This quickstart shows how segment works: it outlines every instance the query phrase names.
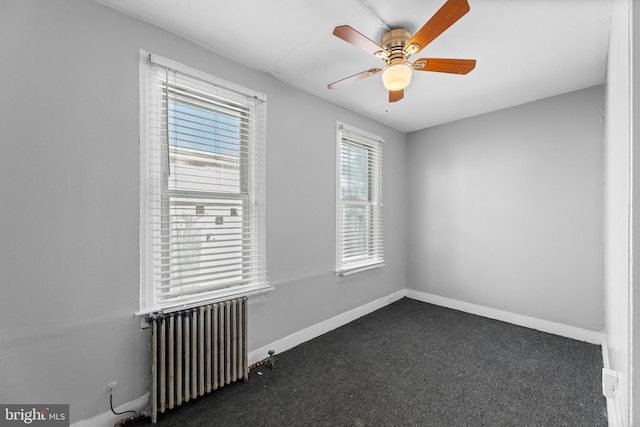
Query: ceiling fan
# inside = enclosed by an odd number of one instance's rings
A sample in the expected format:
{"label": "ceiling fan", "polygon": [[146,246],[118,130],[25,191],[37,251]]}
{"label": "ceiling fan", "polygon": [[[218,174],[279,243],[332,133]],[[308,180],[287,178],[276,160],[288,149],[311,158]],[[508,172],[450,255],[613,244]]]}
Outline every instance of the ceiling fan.
{"label": "ceiling fan", "polygon": [[348,25],[335,27],[333,35],[385,61],[384,68],[373,68],[329,84],[328,89],[335,89],[381,72],[384,86],[389,92],[389,102],[395,102],[401,100],[404,96],[404,90],[410,82],[413,71],[427,71],[460,74],[466,74],[475,68],[476,60],[469,59],[419,58],[412,63],[408,60],[409,56],[416,54],[456,22],[470,10],[467,0],[448,0],[416,34],[412,35],[407,29],[401,28],[392,29],[383,35],[379,45]]}

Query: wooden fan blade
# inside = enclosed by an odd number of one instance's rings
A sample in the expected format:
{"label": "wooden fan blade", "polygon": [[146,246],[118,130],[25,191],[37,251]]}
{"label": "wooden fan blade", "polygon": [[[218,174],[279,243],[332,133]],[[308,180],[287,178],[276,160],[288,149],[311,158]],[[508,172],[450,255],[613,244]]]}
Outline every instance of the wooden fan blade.
{"label": "wooden fan blade", "polygon": [[376,43],[348,25],[334,27],[333,35],[371,54],[373,54],[385,50]]}
{"label": "wooden fan blade", "polygon": [[448,0],[432,17],[413,37],[407,44],[405,50],[409,48],[413,44],[415,46],[409,50],[410,54],[414,54],[418,52],[426,46],[467,13],[471,8],[466,0]]}
{"label": "wooden fan blade", "polygon": [[389,91],[389,102],[396,102],[404,98],[404,89],[400,89],[402,90],[393,91]]}
{"label": "wooden fan blade", "polygon": [[435,58],[420,58],[414,62],[414,70],[421,71],[427,71],[460,74],[467,74],[475,68],[476,60],[470,59],[457,59]]}
{"label": "wooden fan blade", "polygon": [[351,83],[355,81],[360,80],[373,75],[381,71],[381,68],[372,68],[362,72],[329,84],[328,87],[330,89],[336,89]]}

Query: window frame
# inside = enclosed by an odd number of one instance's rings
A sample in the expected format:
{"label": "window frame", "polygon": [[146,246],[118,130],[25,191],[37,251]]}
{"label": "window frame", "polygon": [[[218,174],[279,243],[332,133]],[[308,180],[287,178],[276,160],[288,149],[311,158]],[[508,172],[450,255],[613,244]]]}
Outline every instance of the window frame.
{"label": "window frame", "polygon": [[[382,194],[383,172],[383,157],[384,139],[376,135],[341,122],[337,122],[336,133],[336,266],[335,273],[339,276],[344,276],[384,266],[383,209]],[[343,179],[349,179],[343,175],[343,148],[348,144],[358,150],[366,150],[366,189],[361,192],[366,200],[349,200],[343,196]],[[364,216],[370,216],[365,221],[364,232],[360,235],[364,249],[360,255],[348,256],[347,242],[348,226],[345,222],[345,210],[349,207],[354,208],[363,207],[370,212]],[[351,244],[358,244],[357,240],[352,240]]]}
{"label": "window frame", "polygon": [[[266,157],[266,95],[210,75],[172,60],[141,50],[140,55],[140,299],[140,309],[135,315],[140,316],[159,311],[168,312],[242,296],[252,295],[273,289],[268,282],[266,271],[265,177]],[[239,153],[246,148],[247,154],[238,157],[238,192],[226,192],[222,189],[199,192],[172,187],[166,177],[154,170],[161,161],[171,162],[171,149],[176,153],[190,149],[177,144],[170,144],[171,138],[169,131],[171,121],[176,122],[176,117],[172,118],[168,111],[161,113],[150,98],[152,91],[149,87],[153,67],[159,67],[186,78],[200,81],[208,87],[224,90],[247,99],[246,111],[238,113],[239,118],[244,114],[257,118],[249,121],[248,132],[254,140],[250,145],[246,136],[240,136],[238,140]],[[161,283],[153,277],[159,272],[155,255],[165,249],[153,251],[153,239],[163,235],[153,223],[151,209],[160,207],[162,216],[169,214],[171,209],[167,203],[173,198],[198,196],[214,201],[222,197],[241,205],[242,253],[239,257],[242,276],[246,269],[259,272],[251,275],[249,281],[237,281],[230,286],[208,286],[204,285],[194,294],[185,291],[180,293],[181,299],[165,302],[160,300],[162,292],[157,290]],[[257,242],[258,254],[247,259],[245,252],[248,241]],[[165,125],[167,133],[165,138],[152,136],[153,131]],[[154,149],[162,151],[162,160],[152,160],[149,153]],[[223,163],[224,155],[211,151],[212,162]],[[201,153],[194,149],[194,159],[205,162],[205,156]],[[220,110],[211,109],[204,113],[227,114],[222,106]],[[162,126],[150,124],[162,114]],[[172,89],[165,86],[167,103]],[[181,223],[168,221],[168,225]],[[198,289],[198,285],[189,285],[194,289]],[[180,155],[174,154],[174,158],[179,160]],[[190,102],[185,100],[185,107]],[[258,115],[254,115],[259,108]]]}

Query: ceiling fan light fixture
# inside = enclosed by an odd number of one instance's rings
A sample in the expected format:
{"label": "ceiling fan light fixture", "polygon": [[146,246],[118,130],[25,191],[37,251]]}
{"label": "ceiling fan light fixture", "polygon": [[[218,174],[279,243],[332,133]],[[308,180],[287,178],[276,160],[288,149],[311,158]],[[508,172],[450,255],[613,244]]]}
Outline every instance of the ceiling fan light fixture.
{"label": "ceiling fan light fixture", "polygon": [[397,91],[402,90],[408,86],[411,80],[412,74],[412,68],[406,62],[389,66],[382,72],[382,80],[386,89],[390,91]]}
{"label": "ceiling fan light fixture", "polygon": [[389,91],[389,102],[396,102],[404,98],[404,89],[410,84],[413,71],[426,72],[435,72],[455,74],[466,74],[475,68],[476,61],[472,59],[430,58],[422,58],[408,63],[409,56],[419,53],[425,47],[455,23],[470,10],[468,0],[445,0],[445,2],[427,22],[414,34],[405,28],[389,28],[382,36],[378,44],[348,25],[341,25],[334,28],[333,35],[354,46],[383,60],[385,64],[383,68],[373,68],[334,82],[328,85],[328,89],[334,89],[381,72],[384,87]]}

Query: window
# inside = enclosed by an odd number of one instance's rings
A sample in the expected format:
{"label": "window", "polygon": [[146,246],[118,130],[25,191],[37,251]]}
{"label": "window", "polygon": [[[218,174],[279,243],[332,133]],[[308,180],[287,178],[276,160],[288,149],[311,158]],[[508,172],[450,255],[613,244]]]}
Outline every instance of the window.
{"label": "window", "polygon": [[341,276],[380,266],[384,264],[381,190],[382,184],[382,138],[338,122],[337,140],[337,248],[336,273]]}
{"label": "window", "polygon": [[141,288],[140,309],[142,313],[187,306],[267,289],[265,245],[265,191],[264,184],[266,97],[163,58],[143,52],[141,70]]}

